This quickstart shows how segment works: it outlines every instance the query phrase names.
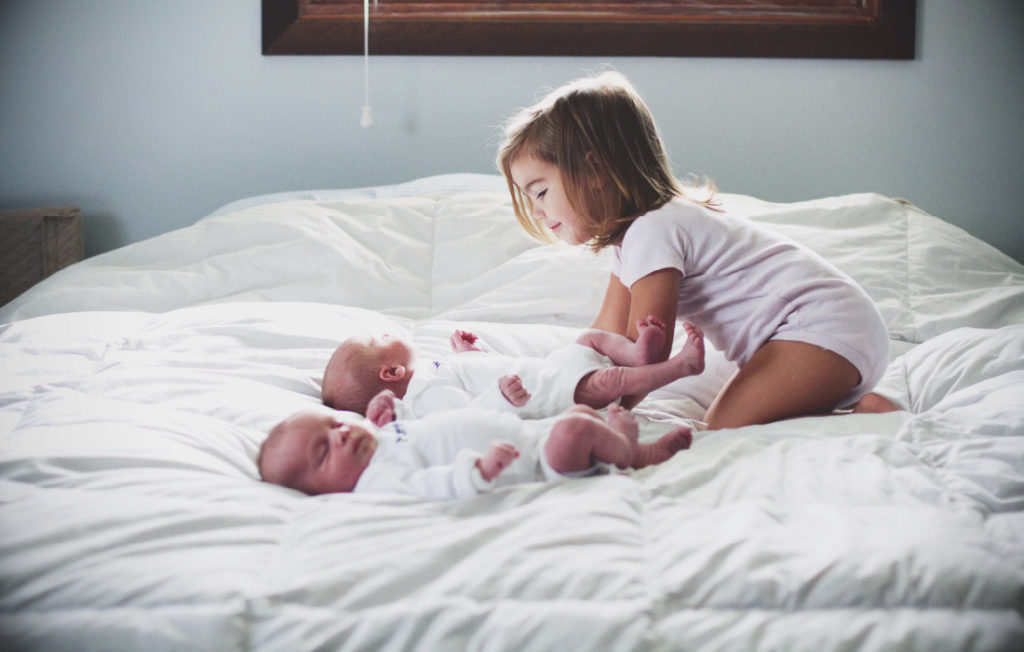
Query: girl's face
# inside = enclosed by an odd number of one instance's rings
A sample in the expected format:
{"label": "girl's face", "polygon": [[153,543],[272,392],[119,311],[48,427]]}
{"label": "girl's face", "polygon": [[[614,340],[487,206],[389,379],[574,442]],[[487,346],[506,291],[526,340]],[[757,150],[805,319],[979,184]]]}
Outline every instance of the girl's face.
{"label": "girl's face", "polygon": [[509,167],[513,181],[518,188],[532,200],[534,217],[563,241],[571,245],[579,245],[588,241],[594,236],[583,227],[583,221],[570,204],[562,182],[561,174],[556,166],[529,155],[524,155],[512,161]]}

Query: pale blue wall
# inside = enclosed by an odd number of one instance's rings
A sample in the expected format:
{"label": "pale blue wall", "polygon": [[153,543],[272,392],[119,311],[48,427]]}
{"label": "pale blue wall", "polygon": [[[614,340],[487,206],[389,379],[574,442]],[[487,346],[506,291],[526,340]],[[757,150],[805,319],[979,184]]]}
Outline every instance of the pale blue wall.
{"label": "pale blue wall", "polygon": [[357,57],[267,57],[260,55],[260,3],[256,0],[1,0],[0,13],[0,208],[55,204],[78,204],[87,218],[87,249],[93,254],[189,224],[224,203],[245,196],[285,190],[384,184],[443,172],[493,172],[491,157],[496,125],[515,107],[531,101],[540,86],[554,86],[608,62],[631,77],[652,106],[679,173],[698,172],[713,177],[722,189],[784,202],[850,192],[874,191],[905,198],[1024,260],[1024,176],[1024,3],[1017,0],[919,0],[917,60],[873,61],[643,58],[377,57],[370,60],[375,126],[365,131],[358,124],[362,95],[362,60]]}

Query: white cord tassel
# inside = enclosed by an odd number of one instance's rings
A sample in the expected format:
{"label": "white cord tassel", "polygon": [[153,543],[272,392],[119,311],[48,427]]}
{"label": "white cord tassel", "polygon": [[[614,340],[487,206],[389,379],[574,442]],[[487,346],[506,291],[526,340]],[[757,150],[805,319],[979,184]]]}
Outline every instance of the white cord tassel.
{"label": "white cord tassel", "polygon": [[360,124],[363,128],[367,128],[373,124],[372,112],[369,100],[369,0],[364,0],[364,103],[360,120]]}

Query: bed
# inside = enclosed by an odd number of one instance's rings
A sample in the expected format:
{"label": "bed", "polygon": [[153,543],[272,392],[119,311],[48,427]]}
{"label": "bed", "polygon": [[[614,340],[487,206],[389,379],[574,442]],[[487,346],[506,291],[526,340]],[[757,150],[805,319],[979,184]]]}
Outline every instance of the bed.
{"label": "bed", "polygon": [[238,200],[183,228],[79,262],[40,283],[0,309],[0,649],[25,650],[956,650],[1024,650],[1024,267],[960,229],[901,200],[868,193],[785,204],[725,193],[724,206],[812,247],[858,280],[880,306],[890,334],[892,361],[879,389],[905,409],[896,412],[807,418],[731,430],[701,430],[703,411],[734,368],[712,348],[704,375],[677,381],[648,396],[635,410],[645,439],[682,423],[696,428],[693,447],[657,467],[560,482],[523,484],[464,500],[430,501],[395,494],[309,496],[260,482],[254,459],[271,425],[293,411],[318,406],[322,368],[339,340],[350,334],[386,331],[407,335],[428,355],[443,355],[454,327],[473,329],[497,351],[539,356],[572,340],[596,313],[608,273],[604,254],[534,242],[517,227],[503,182],[497,175],[451,174],[380,187],[272,194]]}

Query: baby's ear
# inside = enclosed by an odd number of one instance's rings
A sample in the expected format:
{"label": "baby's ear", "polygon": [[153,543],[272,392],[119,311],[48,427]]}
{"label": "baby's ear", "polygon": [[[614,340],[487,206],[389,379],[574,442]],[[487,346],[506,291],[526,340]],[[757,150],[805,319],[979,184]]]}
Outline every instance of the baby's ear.
{"label": "baby's ear", "polygon": [[387,365],[381,367],[379,373],[380,379],[385,382],[393,382],[402,380],[406,374],[406,369],[403,365],[397,364]]}

